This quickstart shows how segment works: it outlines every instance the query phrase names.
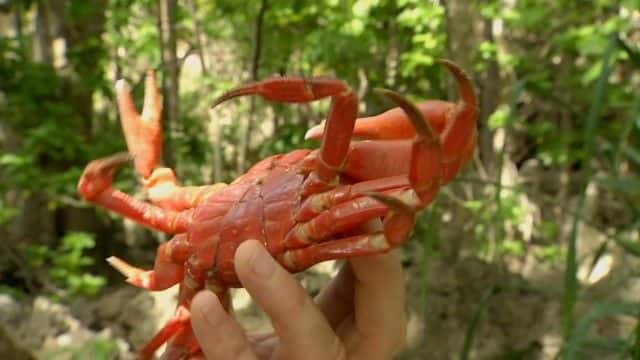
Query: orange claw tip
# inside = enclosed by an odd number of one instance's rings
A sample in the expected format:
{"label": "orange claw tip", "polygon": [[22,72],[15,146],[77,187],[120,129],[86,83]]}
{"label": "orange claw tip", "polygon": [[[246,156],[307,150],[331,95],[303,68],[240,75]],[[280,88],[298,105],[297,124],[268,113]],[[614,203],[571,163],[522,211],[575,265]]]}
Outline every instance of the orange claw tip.
{"label": "orange claw tip", "polygon": [[130,279],[134,278],[144,272],[144,270],[140,269],[129,264],[118,257],[112,256],[106,259],[109,264],[126,277],[128,282],[130,282]]}
{"label": "orange claw tip", "polygon": [[438,134],[434,131],[429,122],[424,120],[423,116],[420,110],[402,95],[401,94],[391,90],[380,88],[375,88],[373,92],[386,97],[392,101],[406,113],[409,120],[417,133],[435,141],[439,140]]}
{"label": "orange claw tip", "polygon": [[258,93],[260,87],[256,84],[248,84],[232,89],[224,93],[215,99],[211,104],[210,108],[214,108],[220,104],[234,98]]}
{"label": "orange claw tip", "polygon": [[119,93],[125,91],[129,91],[130,89],[130,87],[128,83],[125,79],[118,79],[115,84],[115,88],[117,93]]}
{"label": "orange claw tip", "polygon": [[104,159],[105,160],[104,164],[106,167],[113,168],[118,167],[129,162],[134,160],[134,156],[126,152],[121,152],[110,156]]}
{"label": "orange claw tip", "polygon": [[108,175],[113,174],[109,172],[111,172],[115,170],[119,167],[128,162],[132,159],[130,155],[125,152],[121,152],[104,158],[92,161],[86,168],[85,173],[96,175]]}
{"label": "orange claw tip", "polygon": [[460,96],[463,100],[468,106],[478,106],[478,100],[474,90],[473,83],[470,77],[465,71],[452,61],[447,59],[437,59],[436,62],[446,67],[451,74],[455,77],[458,83]]}
{"label": "orange claw tip", "polygon": [[322,138],[324,131],[325,124],[324,123],[314,126],[308,130],[306,131],[304,139],[307,140],[319,140]]}
{"label": "orange claw tip", "polygon": [[394,211],[400,212],[404,212],[412,214],[415,212],[410,205],[397,198],[383,193],[375,192],[363,192],[363,195],[370,197],[382,203],[390,209]]}
{"label": "orange claw tip", "polygon": [[145,275],[145,273],[143,273],[135,277],[131,277],[126,279],[125,281],[130,284],[134,286],[139,288],[148,289],[150,283],[149,276]]}

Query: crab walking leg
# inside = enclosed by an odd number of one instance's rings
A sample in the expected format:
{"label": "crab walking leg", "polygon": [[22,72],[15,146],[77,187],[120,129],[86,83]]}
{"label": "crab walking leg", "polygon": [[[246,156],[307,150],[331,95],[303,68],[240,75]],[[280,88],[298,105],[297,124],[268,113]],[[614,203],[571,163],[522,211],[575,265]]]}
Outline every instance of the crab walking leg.
{"label": "crab walking leg", "polygon": [[[441,180],[443,184],[449,182],[463,165],[472,155],[477,141],[476,128],[476,122],[478,114],[478,102],[471,79],[463,70],[451,61],[442,59],[437,61],[446,68],[455,79],[458,86],[459,101],[455,103],[438,100],[429,100],[418,103],[416,107],[422,115],[423,120],[428,121],[432,128],[441,135],[443,160],[443,172]],[[353,136],[367,139],[386,140],[412,139],[415,134],[415,130],[407,120],[405,112],[400,108],[394,108],[384,113],[374,116],[357,119],[353,132]],[[344,169],[346,173],[359,179],[368,179],[373,170],[382,166],[376,166],[379,162],[368,161],[374,165],[364,164],[366,168],[359,166],[353,167],[350,162],[361,155],[367,159],[380,159],[385,155],[375,143],[360,142],[353,145]],[[308,130],[305,137],[309,139],[320,139],[325,132],[326,124],[320,124]],[[397,166],[404,163],[401,159],[391,166]]]}
{"label": "crab walking leg", "polygon": [[323,192],[309,196],[300,206],[296,213],[295,218],[297,222],[304,222],[312,220],[327,210],[331,209],[338,205],[363,196],[364,192],[383,191],[398,188],[405,188],[410,185],[406,176],[401,175],[360,182],[352,185],[345,185],[332,190]]}
{"label": "crab walking leg", "polygon": [[[190,318],[183,328],[176,332],[174,336],[168,339],[166,349],[163,358],[168,359],[178,359],[189,358],[201,352],[199,343],[193,332]],[[229,313],[233,311],[231,305],[231,298],[228,288],[223,286],[214,279],[205,281],[204,287],[213,292],[218,298],[224,309]],[[179,302],[182,307],[189,307],[196,292],[189,293],[188,298],[185,298],[186,291],[182,291],[187,282],[182,282],[180,289]],[[202,285],[198,290],[202,290]]]}
{"label": "crab walking leg", "polygon": [[192,246],[189,242],[186,234],[178,234],[169,241],[159,245],[157,251],[153,270],[143,270],[130,265],[116,257],[107,258],[107,262],[128,278],[125,280],[132,285],[152,291],[164,290],[180,282],[184,276],[184,263],[188,258],[192,250]]}
{"label": "crab walking leg", "polygon": [[114,173],[118,167],[129,161],[130,157],[127,153],[120,153],[90,162],[85,169],[78,183],[78,193],[86,200],[109,210],[113,211],[146,227],[168,233],[181,233],[185,232],[190,221],[192,211],[187,210],[181,212],[163,209],[135,198],[112,187]]}
{"label": "crab walking leg", "polygon": [[383,216],[388,212],[386,206],[371,198],[366,196],[362,196],[337,205],[323,212],[308,222],[297,225],[287,233],[283,241],[286,248],[293,249],[307,246],[310,244],[325,241],[333,235],[349,231],[366,221]]}
{"label": "crab walking leg", "polygon": [[[167,359],[185,359],[200,352],[200,346],[192,330],[191,323],[191,315],[188,309],[195,293],[203,288],[202,284],[194,291],[189,290],[185,291],[185,287],[193,286],[188,284],[184,279],[180,286],[179,304],[175,314],[151,340],[140,350],[141,358],[146,359],[151,358],[158,348],[167,342],[167,348],[162,358]],[[227,312],[232,311],[229,290],[214,280],[209,280],[203,285],[208,289],[214,292]],[[188,298],[184,296],[188,293]]]}
{"label": "crab walking leg", "polygon": [[183,327],[179,329],[176,333],[167,343],[166,349],[162,356],[163,359],[190,359],[201,352],[199,343],[193,332],[190,321],[185,323]]}
{"label": "crab walking leg", "polygon": [[[414,213],[432,201],[439,189],[442,170],[442,156],[440,138],[416,107],[399,94],[392,91],[379,89],[377,92],[395,102],[405,113],[416,134],[410,149],[410,158],[407,191],[389,195],[379,194],[371,191],[384,189],[384,183],[380,180],[371,183],[380,185],[380,189],[363,189],[366,197],[356,198],[332,207],[306,223],[298,226],[285,237],[285,245],[289,248],[298,248],[310,243],[320,241],[334,234],[349,230],[349,227],[378,216],[384,216],[389,211],[384,221],[384,233],[393,244],[406,236],[413,227]],[[321,201],[320,206],[316,205],[316,209],[320,209],[324,203],[337,203],[351,196],[349,192],[342,194],[337,189],[307,201]],[[349,248],[357,253],[362,246],[353,247],[359,241],[372,241],[376,238],[365,240],[350,240]],[[392,185],[395,180],[398,185],[404,185],[396,178],[386,178]],[[312,207],[303,203],[302,207],[308,214]],[[373,200],[379,202],[387,206],[374,206]],[[377,248],[369,243],[364,247]]]}
{"label": "crab walking leg", "polygon": [[478,102],[471,79],[462,69],[452,62],[447,60],[439,60],[439,62],[445,66],[454,77],[458,85],[458,91],[460,99],[449,116],[451,117],[442,133],[442,145],[443,167],[442,182],[446,183],[451,180],[462,166],[472,155],[476,145],[477,137],[476,123],[479,111],[478,106]]}
{"label": "crab walking leg", "polygon": [[395,245],[404,240],[415,224],[415,213],[433,201],[441,184],[442,174],[442,149],[439,136],[431,127],[429,121],[424,121],[422,114],[415,106],[398,93],[386,89],[377,91],[391,100],[404,110],[416,133],[412,147],[410,167],[408,176],[411,187],[403,196],[392,196],[381,193],[369,193],[368,195],[384,204],[389,208],[389,212],[385,217],[383,224],[385,238]]}
{"label": "crab walking leg", "polygon": [[289,250],[280,255],[278,259],[289,271],[294,272],[301,271],[320,262],[328,260],[346,259],[358,256],[362,256],[382,253],[390,250],[393,246],[387,239],[383,232],[377,232],[369,234],[347,237],[310,245],[304,248]]}
{"label": "crab walking leg", "polygon": [[317,78],[307,79],[299,77],[277,77],[258,82],[245,85],[227,92],[213,102],[212,107],[233,98],[248,95],[258,95],[268,100],[274,101],[296,103],[308,102],[322,99],[328,97],[332,98],[331,107],[322,141],[316,172],[310,176],[304,186],[303,196],[312,193],[327,189],[335,185],[336,176],[343,165],[349,146],[357,114],[357,95],[342,81],[330,78]]}
{"label": "crab walking leg", "polygon": [[[407,190],[393,190],[390,194],[378,192],[366,192],[362,194],[385,205],[383,209],[387,214],[384,219],[382,232],[352,236],[313,244],[306,247],[286,251],[280,258],[283,264],[291,270],[301,270],[322,261],[374,254],[387,251],[403,242],[413,227],[415,220],[415,212],[432,202],[440,185],[442,169],[442,155],[439,135],[431,128],[428,121],[424,121],[419,110],[399,94],[388,90],[378,90],[378,92],[392,100],[405,111],[416,133],[411,150],[411,159],[408,179],[410,186]],[[350,206],[355,210],[355,214],[343,214],[343,219],[357,215],[361,216],[374,215],[376,208],[364,198],[358,198],[337,206],[332,211],[338,211],[341,207]],[[323,213],[315,219],[322,219]],[[316,230],[315,226],[309,230]]]}
{"label": "crab walking leg", "polygon": [[[139,359],[151,359],[156,350],[170,339],[191,327],[190,324],[191,313],[185,306],[178,306],[174,315],[139,352]],[[180,358],[179,356],[174,358]]]}

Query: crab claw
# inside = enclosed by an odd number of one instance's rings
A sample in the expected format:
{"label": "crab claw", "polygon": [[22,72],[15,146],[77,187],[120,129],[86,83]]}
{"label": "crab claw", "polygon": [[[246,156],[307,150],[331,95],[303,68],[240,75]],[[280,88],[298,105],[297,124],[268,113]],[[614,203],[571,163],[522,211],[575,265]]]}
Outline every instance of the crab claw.
{"label": "crab claw", "polygon": [[111,187],[113,181],[113,177],[117,169],[124,164],[131,161],[132,157],[130,154],[122,152],[103,158],[95,160],[89,163],[85,169],[78,183],[78,191],[83,198],[90,200],[94,198],[107,189]]}
{"label": "crab claw", "polygon": [[144,178],[148,177],[159,161],[162,150],[162,135],[161,120],[162,104],[154,71],[148,70],[145,84],[145,90],[143,110],[141,114],[137,111],[130,93],[130,87],[127,82],[123,79],[118,80],[115,86],[122,127],[129,152],[135,156],[134,165],[137,173]]}

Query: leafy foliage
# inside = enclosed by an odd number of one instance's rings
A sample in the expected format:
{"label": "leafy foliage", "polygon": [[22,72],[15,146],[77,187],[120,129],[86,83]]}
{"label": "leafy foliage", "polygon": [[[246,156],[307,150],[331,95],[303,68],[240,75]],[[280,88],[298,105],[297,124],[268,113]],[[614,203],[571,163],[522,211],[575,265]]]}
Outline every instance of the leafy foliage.
{"label": "leafy foliage", "polygon": [[38,245],[31,245],[27,247],[26,252],[31,266],[35,268],[41,268],[45,267],[50,268],[48,275],[52,281],[58,284],[64,291],[63,296],[71,297],[80,295],[87,296],[92,296],[97,294],[106,283],[106,279],[101,276],[93,275],[87,271],[96,261],[86,253],[96,246],[92,234],[76,232],[67,234],[63,237],[60,245],[55,250],[50,250],[46,246]]}

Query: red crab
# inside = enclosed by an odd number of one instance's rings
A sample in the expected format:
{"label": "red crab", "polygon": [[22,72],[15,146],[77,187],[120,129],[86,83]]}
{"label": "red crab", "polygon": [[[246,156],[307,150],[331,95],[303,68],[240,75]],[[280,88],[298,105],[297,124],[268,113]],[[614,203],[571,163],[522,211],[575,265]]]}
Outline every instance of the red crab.
{"label": "red crab", "polygon": [[[331,98],[331,108],[325,125],[316,126],[307,132],[307,138],[322,139],[318,150],[301,149],[263,159],[231,184],[218,184],[195,187],[178,185],[172,169],[157,167],[161,151],[161,104],[153,71],[147,75],[143,113],[136,111],[126,83],[120,79],[116,84],[119,111],[129,153],[122,153],[89,162],[79,181],[78,191],[84,199],[133,220],[146,227],[175,235],[171,240],[159,246],[153,270],[140,270],[113,256],[108,262],[126,276],[129,283],[148,290],[161,290],[180,283],[178,304],[175,315],[140,352],[141,358],[149,358],[161,344],[168,343],[165,359],[183,359],[199,352],[199,345],[191,330],[189,306],[194,295],[205,287],[218,295],[225,307],[229,308],[228,288],[240,286],[233,264],[234,253],[241,242],[250,239],[259,239],[279,263],[292,272],[299,272],[319,262],[385,252],[402,244],[414,225],[415,214],[431,202],[441,186],[449,182],[472,155],[476,142],[477,99],[470,79],[458,66],[448,60],[440,60],[457,81],[460,99],[459,103],[431,100],[413,105],[398,93],[387,90],[376,90],[399,106],[379,115],[357,119],[357,96],[343,81],[330,78],[277,77],[239,87],[226,93],[215,101],[214,106],[237,96],[259,95],[268,100],[295,103]],[[142,181],[148,201],[140,200],[111,187],[115,170],[131,159]],[[383,222],[373,233],[364,223]]]}

